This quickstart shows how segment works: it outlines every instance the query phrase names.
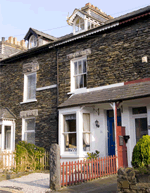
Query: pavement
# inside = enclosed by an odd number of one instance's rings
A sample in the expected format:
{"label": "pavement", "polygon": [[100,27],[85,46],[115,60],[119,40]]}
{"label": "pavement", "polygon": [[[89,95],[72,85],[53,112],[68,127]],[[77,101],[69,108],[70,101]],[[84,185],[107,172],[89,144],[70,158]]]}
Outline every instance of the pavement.
{"label": "pavement", "polygon": [[102,178],[87,182],[82,183],[78,185],[75,185],[61,188],[59,191],[51,191],[49,188],[49,174],[39,173],[34,173],[26,176],[21,176],[23,177],[8,180],[4,180],[0,182],[0,193],[55,193],[81,193],[116,193],[117,191],[117,177],[116,175],[109,177]]}

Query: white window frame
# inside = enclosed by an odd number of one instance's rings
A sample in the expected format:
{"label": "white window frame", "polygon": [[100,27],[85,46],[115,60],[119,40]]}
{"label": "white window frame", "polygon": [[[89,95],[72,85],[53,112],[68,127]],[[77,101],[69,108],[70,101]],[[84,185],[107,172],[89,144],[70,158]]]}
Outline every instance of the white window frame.
{"label": "white window frame", "polygon": [[[60,150],[60,154],[62,158],[66,158],[70,157],[71,159],[71,157],[76,158],[83,157],[83,153],[82,136],[82,116],[81,109],[78,107],[73,107],[75,108],[67,109],[69,108],[65,109],[60,109],[59,112],[59,140]],[[65,151],[64,146],[64,133],[63,135],[64,131],[64,117],[65,115],[69,115],[70,114],[76,114],[76,137],[77,151],[75,152]]]}
{"label": "white window frame", "polygon": [[35,90],[35,98],[31,99],[27,99],[27,94],[28,92],[27,91],[28,87],[27,89],[28,85],[28,76],[35,75],[36,79],[36,80],[35,80],[37,84],[37,77],[36,78],[37,73],[35,72],[31,72],[33,73],[28,73],[24,74],[24,92],[23,99],[23,103],[37,101],[36,98],[36,87]]}
{"label": "white window frame", "polygon": [[[65,114],[67,115],[63,115],[64,122],[63,125],[64,123],[63,127],[63,132],[62,132],[64,140],[65,142],[65,135],[68,134],[74,134],[75,132],[76,136],[76,151],[65,151],[65,147],[64,148],[64,152],[68,153],[66,152],[72,153],[76,153],[77,151],[77,124],[76,126],[76,131],[68,132],[64,131],[66,129],[64,128],[65,122],[65,116],[69,115],[73,115],[71,114]],[[76,120],[76,124],[77,122],[77,118],[74,120]],[[76,113],[72,113],[75,115],[76,115]],[[63,144],[65,145],[65,143]]]}
{"label": "white window frame", "polygon": [[[86,91],[86,88],[88,87],[84,87],[75,89],[75,76],[77,76],[81,75],[86,74],[86,85],[87,83],[87,57],[85,56],[82,57],[74,59],[71,60],[71,68],[70,66],[71,72],[71,92],[79,93],[85,91]],[[84,61],[82,60],[86,60],[86,73],[82,73],[75,75],[74,74],[75,70],[74,65],[74,63],[80,61]]]}
{"label": "white window frame", "polygon": [[[82,138],[83,136],[82,142],[83,144],[83,139],[84,139],[83,135],[85,134],[89,134],[90,135],[89,138],[89,142],[90,150],[84,150],[83,148],[83,152],[90,152],[91,150],[91,120],[91,116],[89,112],[82,112],[82,118],[83,118],[83,114],[89,114],[89,128],[90,130],[88,131],[84,131],[83,129],[82,134]],[[83,124],[84,124],[84,120],[83,119]]]}
{"label": "white window frame", "polygon": [[[133,108],[144,107],[144,105],[142,106],[136,106],[138,107],[135,106],[131,108],[132,122],[133,127],[134,131],[134,144],[135,146],[137,142],[136,141],[136,132],[135,123],[135,119],[142,118],[147,118],[147,124],[148,126],[148,109],[147,112],[147,113],[145,113],[133,114],[132,111]],[[147,106],[145,106],[146,108],[147,109]],[[149,130],[148,133],[149,135]]]}
{"label": "white window frame", "polygon": [[[35,117],[29,117],[27,118],[23,118],[22,121],[22,141],[25,141],[25,133],[35,133]],[[34,119],[34,130],[30,130],[26,131],[25,128],[25,121],[29,119]],[[35,145],[35,140],[34,143]]]}

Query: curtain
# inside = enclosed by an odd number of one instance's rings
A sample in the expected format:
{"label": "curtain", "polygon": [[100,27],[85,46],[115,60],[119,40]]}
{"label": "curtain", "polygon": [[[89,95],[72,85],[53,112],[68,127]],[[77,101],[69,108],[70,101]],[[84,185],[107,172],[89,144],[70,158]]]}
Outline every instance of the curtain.
{"label": "curtain", "polygon": [[[89,135],[90,129],[90,114],[88,113],[83,113],[83,144],[87,145],[86,146],[86,151],[89,151],[90,149],[90,133]],[[87,132],[89,133],[86,133]]]}

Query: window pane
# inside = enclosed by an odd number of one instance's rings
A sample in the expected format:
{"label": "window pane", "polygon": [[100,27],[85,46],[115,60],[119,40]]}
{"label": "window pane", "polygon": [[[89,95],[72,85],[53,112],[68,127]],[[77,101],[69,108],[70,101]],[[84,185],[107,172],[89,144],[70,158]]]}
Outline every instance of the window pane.
{"label": "window pane", "polygon": [[88,113],[83,113],[83,131],[90,131],[90,114]]}
{"label": "window pane", "polygon": [[135,122],[136,134],[136,141],[137,143],[139,139],[144,135],[148,135],[147,122],[147,118],[137,118],[136,120],[135,118]]}
{"label": "window pane", "polygon": [[78,76],[76,76],[75,79],[75,89],[79,88],[78,83]]}
{"label": "window pane", "polygon": [[78,63],[78,67],[79,73],[78,71],[79,74],[83,72],[82,67],[82,62],[80,60]]}
{"label": "window pane", "polygon": [[25,122],[25,131],[34,130],[35,130],[35,119],[26,119]]}
{"label": "window pane", "polygon": [[11,126],[5,126],[5,136],[4,140],[5,138],[4,143],[4,149],[11,149]]}
{"label": "window pane", "polygon": [[83,79],[84,75],[80,75],[82,76],[78,76],[79,86],[79,88],[83,88]]}
{"label": "window pane", "polygon": [[76,120],[65,120],[64,128],[64,132],[76,132]]}
{"label": "window pane", "polygon": [[29,143],[35,144],[35,132],[26,132],[25,135],[25,141]]}
{"label": "window pane", "polygon": [[74,73],[76,76],[77,72],[77,62],[75,62],[74,65]]}
{"label": "window pane", "polygon": [[86,60],[83,60],[83,73],[86,73]]}
{"label": "window pane", "polygon": [[73,134],[66,134],[64,135],[65,139],[65,151],[71,151],[72,152],[77,151],[76,140],[76,133],[71,133]]}
{"label": "window pane", "polygon": [[27,99],[35,99],[36,97],[36,74],[31,74],[33,75],[29,75],[27,78]]}
{"label": "window pane", "polygon": [[88,29],[90,29],[90,22],[88,22]]}
{"label": "window pane", "polygon": [[84,87],[88,86],[87,85],[87,84],[86,81],[87,83],[86,78],[86,74],[84,74]]}
{"label": "window pane", "polygon": [[88,133],[83,133],[83,151],[90,151],[90,134]]}
{"label": "window pane", "polygon": [[135,107],[137,108],[132,108],[132,113],[134,114],[138,114],[147,113],[147,108],[145,107]]}

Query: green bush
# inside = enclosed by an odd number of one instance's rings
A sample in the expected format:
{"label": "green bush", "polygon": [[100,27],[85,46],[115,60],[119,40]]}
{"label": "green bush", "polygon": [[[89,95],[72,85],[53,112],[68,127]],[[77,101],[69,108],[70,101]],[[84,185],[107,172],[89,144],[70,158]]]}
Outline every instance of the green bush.
{"label": "green bush", "polygon": [[146,135],[144,135],[137,143],[134,148],[133,150],[132,157],[132,165],[134,168],[143,167],[148,167],[150,164],[150,136]]}
{"label": "green bush", "polygon": [[28,143],[24,141],[20,141],[16,146],[15,156],[16,162],[16,170],[19,171],[23,171],[34,170],[41,169],[42,166],[41,163],[40,159],[45,155],[45,149],[41,147],[39,147],[33,144]]}
{"label": "green bush", "polygon": [[94,154],[94,152],[91,153],[87,152],[88,157],[86,158],[90,160],[93,159],[97,159],[99,156],[100,152],[96,150]]}

